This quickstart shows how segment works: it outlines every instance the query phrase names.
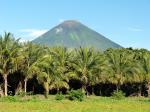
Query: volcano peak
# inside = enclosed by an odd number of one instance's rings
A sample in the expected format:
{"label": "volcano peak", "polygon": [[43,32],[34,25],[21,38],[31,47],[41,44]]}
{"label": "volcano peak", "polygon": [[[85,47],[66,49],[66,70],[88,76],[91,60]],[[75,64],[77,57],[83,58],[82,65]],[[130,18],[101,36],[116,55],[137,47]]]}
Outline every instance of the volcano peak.
{"label": "volcano peak", "polygon": [[75,20],[67,20],[63,22],[58,26],[72,27],[80,25],[81,23]]}

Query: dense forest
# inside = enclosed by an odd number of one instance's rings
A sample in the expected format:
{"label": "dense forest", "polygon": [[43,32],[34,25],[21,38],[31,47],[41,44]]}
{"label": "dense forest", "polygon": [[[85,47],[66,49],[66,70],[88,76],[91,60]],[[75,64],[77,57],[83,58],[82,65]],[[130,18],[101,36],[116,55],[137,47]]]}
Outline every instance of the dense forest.
{"label": "dense forest", "polygon": [[121,90],[125,93],[126,96],[150,96],[150,51],[143,49],[122,48],[116,49],[108,49],[105,51],[101,51],[97,49],[91,48],[83,48],[81,47],[76,49],[66,48],[62,46],[49,47],[45,46],[36,45],[31,42],[19,42],[19,40],[15,39],[11,33],[6,33],[0,37],[0,96],[15,95],[20,93],[18,92],[24,91],[25,93],[30,92],[34,94],[43,94],[47,95],[50,94],[54,94],[62,92],[64,94],[68,91],[72,89],[80,89],[88,95],[93,94],[103,96],[111,96],[114,90],[118,91]]}

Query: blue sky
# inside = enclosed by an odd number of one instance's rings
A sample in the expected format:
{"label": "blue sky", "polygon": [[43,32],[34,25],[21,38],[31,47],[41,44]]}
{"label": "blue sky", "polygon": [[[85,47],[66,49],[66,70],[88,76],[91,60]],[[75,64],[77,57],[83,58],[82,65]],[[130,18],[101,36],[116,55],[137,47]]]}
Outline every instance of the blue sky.
{"label": "blue sky", "polygon": [[0,34],[2,34],[6,31],[12,32],[17,38],[21,37],[22,41],[27,40],[32,40],[61,22],[65,20],[77,20],[91,28],[124,47],[143,48],[150,49],[150,0],[0,0]]}

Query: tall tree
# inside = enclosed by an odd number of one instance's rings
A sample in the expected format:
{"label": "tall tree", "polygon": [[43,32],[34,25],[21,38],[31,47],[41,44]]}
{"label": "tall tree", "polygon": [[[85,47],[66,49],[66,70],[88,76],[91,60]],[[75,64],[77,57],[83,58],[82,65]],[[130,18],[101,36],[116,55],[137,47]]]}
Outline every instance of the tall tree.
{"label": "tall tree", "polygon": [[144,54],[148,52],[146,49],[133,49],[129,48],[132,52],[134,55],[133,60],[133,64],[137,66],[136,68],[140,71],[138,73],[133,79],[132,77],[131,83],[138,83],[137,88],[138,86],[138,96],[141,96],[142,94],[142,88],[143,84],[145,84],[146,79],[145,81],[146,75],[145,76],[146,71],[145,73],[145,68],[144,65],[145,65],[144,56],[143,58]]}
{"label": "tall tree", "polygon": [[143,54],[143,58],[142,63],[141,65],[143,69],[142,73],[144,74],[144,80],[146,81],[148,90],[147,90],[149,98],[150,96],[150,52],[147,52]]}
{"label": "tall tree", "polygon": [[28,42],[24,44],[23,47],[22,55],[24,56],[22,66],[22,71],[25,78],[24,79],[24,90],[26,94],[27,90],[27,83],[28,79],[32,78],[33,76],[34,74],[35,76],[37,69],[38,71],[37,63],[40,58],[41,58],[41,55],[42,49],[40,48],[41,47],[30,42]]}
{"label": "tall tree", "polygon": [[47,97],[49,90],[50,89],[57,89],[57,92],[59,92],[59,89],[64,87],[68,89],[69,87],[68,82],[67,84],[68,78],[66,74],[67,70],[66,66],[67,58],[68,58],[70,57],[66,57],[66,48],[62,47],[54,47],[56,48],[52,48],[47,50],[48,51],[41,59],[38,65],[39,67],[38,80],[42,83],[45,89],[45,96]]}
{"label": "tall tree", "polygon": [[76,75],[76,79],[77,78],[81,81],[82,85],[82,91],[85,91],[88,96],[87,86],[88,87],[92,80],[94,75],[95,75],[96,72],[94,71],[97,71],[99,68],[100,67],[98,61],[99,63],[99,58],[97,54],[96,53],[93,48],[87,49],[89,48],[81,48],[81,47],[78,49],[76,49],[76,54],[75,59],[72,65],[73,65],[74,71]]}
{"label": "tall tree", "polygon": [[17,70],[17,63],[15,62],[16,60],[19,56],[19,51],[20,47],[19,42],[18,44],[19,39],[17,40],[16,41],[11,33],[5,33],[4,36],[0,36],[0,72],[3,77],[4,81],[4,93],[6,97],[7,95],[7,84],[8,86],[7,78],[9,74],[15,72],[13,71]]}
{"label": "tall tree", "polygon": [[63,46],[59,47],[61,46],[57,47],[55,47],[51,48],[51,52],[50,50],[52,56],[53,56],[54,61],[55,59],[55,63],[53,63],[57,66],[57,70],[59,73],[60,74],[63,76],[64,76],[69,72],[71,65],[71,61],[73,61],[73,53],[71,49],[67,49],[67,48]]}
{"label": "tall tree", "polygon": [[117,91],[119,90],[121,85],[127,82],[129,82],[133,81],[133,80],[138,73],[138,71],[137,67],[133,63],[133,56],[132,52],[128,51],[130,50],[122,49],[110,49],[105,52],[106,56],[107,55],[109,62],[108,68],[110,72],[109,74],[109,78],[108,79],[111,83],[116,84],[116,87]]}
{"label": "tall tree", "polygon": [[64,88],[69,89],[69,86],[67,82],[69,81],[69,74],[71,71],[71,62],[73,58],[72,52],[71,48],[70,50],[63,46],[61,47],[54,47],[51,49],[51,53],[53,57],[53,58],[55,61],[54,60],[55,70],[56,70],[55,73],[55,78],[54,76],[51,82],[50,88],[56,88],[58,93],[60,88]]}
{"label": "tall tree", "polygon": [[48,98],[49,90],[49,85],[52,78],[53,75],[54,77],[54,70],[55,72],[53,65],[53,61],[51,55],[48,53],[46,54],[42,57],[41,58],[37,64],[38,68],[39,68],[37,72],[37,77],[38,81],[42,84],[45,90],[44,94],[46,98]]}

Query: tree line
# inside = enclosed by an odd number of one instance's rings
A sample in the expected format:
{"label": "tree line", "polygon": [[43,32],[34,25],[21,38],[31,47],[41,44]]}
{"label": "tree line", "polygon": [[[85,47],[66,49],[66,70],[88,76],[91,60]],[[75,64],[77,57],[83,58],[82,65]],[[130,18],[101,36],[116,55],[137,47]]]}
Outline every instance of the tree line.
{"label": "tree line", "polygon": [[[49,47],[40,45],[33,44],[32,42],[19,42],[19,39],[15,39],[11,33],[6,33],[0,37],[0,89],[1,95],[7,96],[9,93],[9,88],[13,88],[14,94],[16,94],[21,90],[26,93],[28,86],[30,86],[29,82],[37,81],[38,85],[42,87],[46,96],[48,95],[51,90],[55,90],[57,94],[63,91],[71,90],[75,86],[83,91],[88,95],[98,93],[98,95],[102,95],[101,93],[111,94],[115,90],[117,91],[122,90],[129,95],[133,95],[130,93],[134,93],[139,96],[143,95],[146,96],[150,96],[150,51],[143,49],[122,48],[112,49],[108,49],[105,51],[101,51],[97,49],[81,47],[76,49],[67,48],[62,46]],[[14,87],[14,84],[10,83],[13,79],[17,86]],[[15,80],[12,78],[17,77]],[[75,81],[75,84],[71,83]]]}

